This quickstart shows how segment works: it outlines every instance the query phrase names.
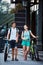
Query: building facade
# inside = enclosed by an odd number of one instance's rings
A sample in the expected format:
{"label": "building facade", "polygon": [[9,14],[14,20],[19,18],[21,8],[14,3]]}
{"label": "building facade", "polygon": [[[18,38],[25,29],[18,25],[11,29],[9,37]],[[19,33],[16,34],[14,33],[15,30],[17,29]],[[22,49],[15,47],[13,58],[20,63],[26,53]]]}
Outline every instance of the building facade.
{"label": "building facade", "polygon": [[23,25],[26,24],[27,24],[34,34],[39,36],[39,38],[37,42],[37,44],[40,50],[42,50],[43,43],[42,42],[42,19],[43,21],[42,15],[43,11],[42,10],[42,0],[11,0],[11,2],[17,4],[18,3],[22,3],[22,4],[24,8],[25,9],[21,11],[17,14],[15,14],[15,21],[17,22],[18,26],[22,32],[23,28]]}

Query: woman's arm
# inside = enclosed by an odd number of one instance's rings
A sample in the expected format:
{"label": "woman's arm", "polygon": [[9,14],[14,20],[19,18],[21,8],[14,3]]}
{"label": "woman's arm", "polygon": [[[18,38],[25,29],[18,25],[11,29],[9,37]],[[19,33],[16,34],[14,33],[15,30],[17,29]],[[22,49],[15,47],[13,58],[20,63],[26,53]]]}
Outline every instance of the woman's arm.
{"label": "woman's arm", "polygon": [[39,36],[35,36],[32,32],[30,33],[33,38],[37,38]]}
{"label": "woman's arm", "polygon": [[23,32],[22,30],[21,39],[24,40],[26,39],[23,37]]}

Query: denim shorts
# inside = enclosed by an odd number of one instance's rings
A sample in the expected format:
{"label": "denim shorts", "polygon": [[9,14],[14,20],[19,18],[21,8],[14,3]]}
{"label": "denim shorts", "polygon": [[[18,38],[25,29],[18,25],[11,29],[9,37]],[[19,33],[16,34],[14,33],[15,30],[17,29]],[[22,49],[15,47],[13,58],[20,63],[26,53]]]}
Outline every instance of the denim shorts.
{"label": "denim shorts", "polygon": [[11,40],[10,42],[9,40],[10,47],[13,48],[17,47],[18,46],[15,40]]}

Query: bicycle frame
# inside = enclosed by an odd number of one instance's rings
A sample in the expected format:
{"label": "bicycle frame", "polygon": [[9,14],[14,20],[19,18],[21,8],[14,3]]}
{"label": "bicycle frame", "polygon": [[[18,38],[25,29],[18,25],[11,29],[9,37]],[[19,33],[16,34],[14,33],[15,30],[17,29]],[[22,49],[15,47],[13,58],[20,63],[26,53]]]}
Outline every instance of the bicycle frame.
{"label": "bicycle frame", "polygon": [[34,54],[34,41],[32,39],[30,49],[32,54]]}
{"label": "bicycle frame", "polygon": [[6,47],[7,49],[7,55],[9,51],[9,46],[8,41],[7,39],[5,45],[4,50],[4,54],[5,52]]}

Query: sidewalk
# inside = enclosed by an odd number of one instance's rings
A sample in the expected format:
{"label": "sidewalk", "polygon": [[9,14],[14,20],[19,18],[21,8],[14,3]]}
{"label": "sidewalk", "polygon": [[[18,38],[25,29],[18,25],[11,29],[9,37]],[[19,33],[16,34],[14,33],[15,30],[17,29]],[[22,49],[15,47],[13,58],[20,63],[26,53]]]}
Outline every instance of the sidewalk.
{"label": "sidewalk", "polygon": [[11,52],[9,53],[10,59],[9,57],[5,63],[4,60],[4,54],[2,53],[0,53],[0,65],[34,65],[32,64],[37,65],[43,65],[43,62],[41,61],[34,61],[36,60],[32,61],[28,56],[28,60],[26,61],[23,60],[23,58],[22,49],[18,49],[19,53],[18,51],[18,57],[19,61],[11,61]]}

